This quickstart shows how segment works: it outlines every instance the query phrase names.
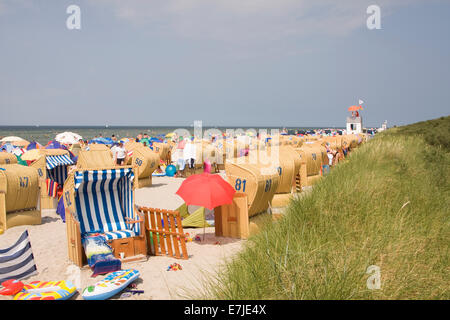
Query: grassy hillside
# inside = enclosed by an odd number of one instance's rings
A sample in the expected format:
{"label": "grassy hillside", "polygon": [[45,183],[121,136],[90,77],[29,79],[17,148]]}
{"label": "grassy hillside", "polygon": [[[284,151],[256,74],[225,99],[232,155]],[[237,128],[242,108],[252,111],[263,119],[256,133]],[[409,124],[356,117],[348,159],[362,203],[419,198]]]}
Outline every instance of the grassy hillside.
{"label": "grassy hillside", "polygon": [[[329,176],[316,185],[310,195],[301,200],[292,202],[285,217],[278,222],[269,225],[260,233],[248,241],[247,248],[224,268],[216,280],[216,284],[208,286],[205,293],[207,298],[232,299],[450,299],[449,255],[450,233],[450,166],[449,139],[450,117],[436,120],[393,129],[378,136],[353,152],[347,161],[334,168]],[[369,290],[366,283],[369,276],[366,272],[370,265],[379,266],[381,273],[381,290]]]}
{"label": "grassy hillside", "polygon": [[436,146],[440,146],[444,148],[448,151],[450,151],[450,116],[446,117],[442,117],[438,119],[430,120],[416,123],[411,125],[394,128],[389,130],[389,134],[394,135],[407,136],[416,135],[421,135],[428,144]]}

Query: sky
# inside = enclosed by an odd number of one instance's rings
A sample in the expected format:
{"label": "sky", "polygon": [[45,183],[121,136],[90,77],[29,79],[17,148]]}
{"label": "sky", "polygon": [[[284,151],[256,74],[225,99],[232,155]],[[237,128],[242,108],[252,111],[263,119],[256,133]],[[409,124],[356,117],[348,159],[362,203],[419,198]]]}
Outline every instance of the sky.
{"label": "sky", "polygon": [[[379,127],[385,119],[390,127],[450,115],[450,0],[128,0],[33,0],[0,0],[0,125],[59,125],[188,126],[198,119],[208,126],[229,126],[344,127],[349,107],[363,100],[363,124],[367,127]],[[368,30],[366,22],[370,15],[366,11],[369,5],[379,5],[381,17],[381,29]],[[69,5],[79,5],[81,29],[68,30],[66,22],[70,15],[66,11]]]}

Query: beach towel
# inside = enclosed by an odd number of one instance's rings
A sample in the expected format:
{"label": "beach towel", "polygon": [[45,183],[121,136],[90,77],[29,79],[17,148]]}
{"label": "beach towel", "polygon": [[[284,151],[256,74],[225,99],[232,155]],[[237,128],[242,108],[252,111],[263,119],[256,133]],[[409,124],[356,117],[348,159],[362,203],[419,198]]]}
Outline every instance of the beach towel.
{"label": "beach towel", "polygon": [[102,235],[98,233],[88,234],[83,237],[82,242],[88,262],[90,267],[93,272],[93,276],[121,270],[121,261],[113,256],[112,252],[112,248],[108,245],[105,239]]}
{"label": "beach towel", "polygon": [[58,183],[50,179],[46,179],[47,193],[50,197],[57,197]]}

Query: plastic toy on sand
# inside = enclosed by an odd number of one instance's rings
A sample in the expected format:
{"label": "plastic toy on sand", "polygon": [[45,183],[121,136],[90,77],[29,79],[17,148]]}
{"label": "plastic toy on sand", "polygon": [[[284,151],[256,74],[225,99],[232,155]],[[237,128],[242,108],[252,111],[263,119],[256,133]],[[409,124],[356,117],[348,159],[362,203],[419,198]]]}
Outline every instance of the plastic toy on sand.
{"label": "plastic toy on sand", "polygon": [[88,287],[84,289],[82,295],[85,300],[104,300],[109,298],[120,292],[133,282],[139,278],[140,274],[138,270],[134,269],[128,269],[111,273],[105,278],[94,285]]}
{"label": "plastic toy on sand", "polygon": [[5,289],[0,290],[0,294],[6,296],[11,295],[11,296],[15,295],[23,289],[24,285],[23,283],[17,280],[12,279],[6,281],[1,284],[4,288]]}

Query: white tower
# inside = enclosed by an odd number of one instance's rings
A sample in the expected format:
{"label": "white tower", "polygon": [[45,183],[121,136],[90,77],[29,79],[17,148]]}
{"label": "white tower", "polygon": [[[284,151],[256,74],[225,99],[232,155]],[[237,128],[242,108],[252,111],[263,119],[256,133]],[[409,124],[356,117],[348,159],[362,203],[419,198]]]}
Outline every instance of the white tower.
{"label": "white tower", "polygon": [[355,134],[362,133],[362,117],[360,116],[358,117],[347,117],[347,124],[346,128],[347,134]]}

